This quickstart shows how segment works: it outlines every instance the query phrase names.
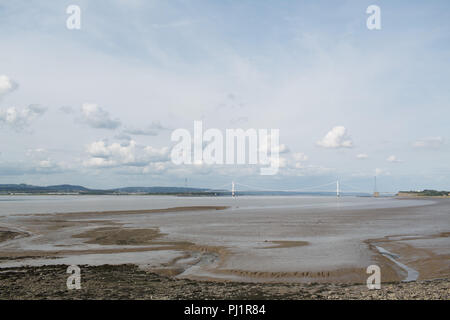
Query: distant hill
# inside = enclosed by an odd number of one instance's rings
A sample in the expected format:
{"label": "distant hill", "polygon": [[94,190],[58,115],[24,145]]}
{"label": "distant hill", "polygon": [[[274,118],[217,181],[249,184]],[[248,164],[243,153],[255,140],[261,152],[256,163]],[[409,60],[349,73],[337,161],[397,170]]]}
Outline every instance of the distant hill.
{"label": "distant hill", "polygon": [[127,187],[111,189],[110,189],[106,191],[125,193],[184,193],[199,192],[203,192],[210,191],[210,189],[202,188],[175,187],[164,187],[157,186],[153,187]]}
{"label": "distant hill", "polygon": [[23,184],[0,184],[0,192],[5,193],[11,192],[20,193],[38,193],[42,192],[46,193],[59,192],[71,193],[78,192],[86,192],[90,190],[82,186],[72,185],[65,185],[43,186],[38,186]]}
{"label": "distant hill", "polygon": [[0,184],[0,194],[22,193],[31,194],[71,193],[86,194],[160,194],[180,194],[199,193],[211,191],[210,189],[200,188],[174,187],[161,187],[157,186],[153,187],[129,187],[110,189],[105,190],[99,189],[90,189],[82,186],[65,184],[61,185],[45,186],[37,186],[25,184]]}

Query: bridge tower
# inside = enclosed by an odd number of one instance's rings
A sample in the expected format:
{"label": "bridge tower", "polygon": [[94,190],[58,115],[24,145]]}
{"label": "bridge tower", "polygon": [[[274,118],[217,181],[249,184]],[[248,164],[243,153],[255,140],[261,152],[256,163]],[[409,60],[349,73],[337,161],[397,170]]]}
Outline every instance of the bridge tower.
{"label": "bridge tower", "polygon": [[232,185],[231,194],[234,199],[235,197],[235,185],[234,181],[232,181]]}
{"label": "bridge tower", "polygon": [[379,197],[380,194],[377,190],[377,180],[375,175],[374,178],[374,191],[373,196],[375,197]]}
{"label": "bridge tower", "polygon": [[339,180],[337,180],[336,185],[336,195],[339,199],[340,195],[340,187]]}

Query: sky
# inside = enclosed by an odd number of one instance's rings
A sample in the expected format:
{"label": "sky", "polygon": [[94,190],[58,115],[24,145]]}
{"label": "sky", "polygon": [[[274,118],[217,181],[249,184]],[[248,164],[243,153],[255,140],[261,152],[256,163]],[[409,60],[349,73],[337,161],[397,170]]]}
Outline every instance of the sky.
{"label": "sky", "polygon": [[[450,1],[396,1],[364,0],[340,1],[174,0],[48,1],[0,0],[0,183],[25,183],[38,185],[77,184],[93,188],[109,188],[129,186],[170,186],[217,187],[235,181],[244,185],[281,190],[300,189],[340,180],[344,191],[373,191],[373,176],[377,176],[378,190],[383,192],[426,189],[450,189]],[[280,171],[274,176],[261,176],[256,165],[175,165],[169,157],[174,144],[170,136],[175,129],[184,128],[192,131],[195,120],[202,120],[204,128],[230,129],[235,128],[280,129]],[[369,30],[365,24],[369,16],[365,11],[370,4],[380,6],[381,30]],[[70,15],[65,12],[71,4],[81,8],[81,29],[67,29],[66,22]]]}

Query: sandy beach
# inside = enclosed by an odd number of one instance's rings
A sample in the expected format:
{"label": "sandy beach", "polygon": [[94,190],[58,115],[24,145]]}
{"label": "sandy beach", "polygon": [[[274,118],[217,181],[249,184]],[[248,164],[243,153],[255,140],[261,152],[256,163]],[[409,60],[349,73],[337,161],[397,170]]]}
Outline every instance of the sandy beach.
{"label": "sandy beach", "polygon": [[[144,298],[166,299],[192,298],[192,292],[186,289],[187,284],[197,288],[199,298],[270,298],[291,299],[314,298],[334,299],[338,298],[363,299],[423,298],[448,299],[450,270],[450,203],[447,199],[415,200],[390,199],[386,202],[369,200],[332,200],[340,202],[320,206],[304,205],[309,199],[289,199],[293,205],[276,205],[277,201],[285,203],[284,199],[275,200],[273,208],[255,207],[251,199],[244,199],[239,203],[228,203],[224,200],[216,206],[210,205],[211,200],[200,200],[201,205],[171,207],[167,208],[44,213],[4,214],[0,226],[0,282],[2,299],[41,298]],[[77,265],[81,267],[85,292],[75,294],[63,293],[67,276],[65,269],[69,265]],[[375,292],[366,288],[366,267],[374,264],[380,266],[383,289]],[[27,290],[27,283],[34,283],[33,290]],[[172,288],[164,293],[165,286]],[[134,279],[131,286],[128,278]]]}

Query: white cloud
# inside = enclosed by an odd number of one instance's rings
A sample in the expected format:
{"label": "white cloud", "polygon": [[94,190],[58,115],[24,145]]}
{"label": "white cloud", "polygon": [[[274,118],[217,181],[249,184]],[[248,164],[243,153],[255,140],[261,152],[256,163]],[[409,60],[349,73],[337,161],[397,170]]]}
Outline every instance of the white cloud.
{"label": "white cloud", "polygon": [[267,139],[264,139],[259,146],[258,150],[260,151],[258,152],[268,153],[272,153],[277,152],[280,154],[290,153],[290,148],[285,144],[281,144],[272,147],[270,144],[271,139],[269,134]]}
{"label": "white cloud", "polygon": [[70,166],[63,162],[55,162],[50,159],[45,160],[33,161],[28,160],[26,161],[18,161],[12,162],[0,163],[0,174],[6,176],[21,176],[30,174],[55,174],[66,173],[72,170]]}
{"label": "white cloud", "polygon": [[160,122],[158,121],[153,121],[149,126],[143,129],[133,128],[128,128],[124,130],[125,135],[126,134],[135,135],[139,135],[154,136],[158,135],[158,131],[165,130],[166,128],[162,126]]}
{"label": "white cloud", "polygon": [[128,141],[132,140],[132,137],[131,136],[124,133],[120,133],[114,136],[115,139]]}
{"label": "white cloud", "polygon": [[94,158],[90,158],[87,160],[83,161],[83,165],[86,167],[99,167],[103,168],[116,166],[117,165],[113,160],[109,160],[104,158],[92,157]]}
{"label": "white cloud", "polygon": [[43,148],[36,148],[34,149],[29,149],[26,151],[26,155],[29,156],[34,156],[35,154],[40,155],[46,152],[47,151]]}
{"label": "white cloud", "polygon": [[349,148],[353,147],[353,143],[347,132],[346,128],[342,126],[336,126],[325,135],[325,137],[318,141],[317,144],[318,145],[325,148]]}
{"label": "white cloud", "polygon": [[30,159],[35,161],[38,160],[44,160],[48,159],[49,155],[49,153],[46,149],[42,148],[33,148],[35,149],[30,149],[26,150],[25,155]]}
{"label": "white cloud", "polygon": [[169,148],[167,147],[160,148],[160,149],[152,147],[153,146],[146,146],[144,149],[146,153],[147,158],[153,161],[157,160],[160,161],[166,161],[168,160],[169,152]]}
{"label": "white cloud", "polygon": [[98,141],[94,142],[87,146],[87,151],[90,156],[96,158],[110,159],[114,159],[118,163],[130,163],[135,161],[135,152],[136,142],[132,140],[127,144],[123,145],[118,143],[113,143],[109,145],[104,141]]}
{"label": "white cloud", "polygon": [[155,163],[151,163],[142,170],[142,173],[146,173],[144,174],[151,173],[160,173],[166,170],[171,164],[167,162],[153,162]]}
{"label": "white cloud", "polygon": [[445,140],[441,137],[427,137],[429,138],[424,138],[416,141],[413,143],[413,147],[420,148],[438,148],[443,145],[444,141]]}
{"label": "white cloud", "polygon": [[112,119],[107,111],[103,109],[96,104],[90,103],[84,103],[81,108],[82,117],[85,123],[94,128],[115,129],[121,125],[120,121],[117,119]]}
{"label": "white cloud", "polygon": [[385,170],[386,169],[376,168],[375,171],[375,175],[377,176],[386,175],[384,176],[389,176],[390,174],[390,172]]}
{"label": "white cloud", "polygon": [[3,125],[12,128],[16,130],[20,130],[28,126],[31,122],[33,120],[42,115],[46,112],[46,108],[36,105],[31,105],[22,109],[19,109],[15,107],[11,107],[6,109],[0,109],[0,126]]}
{"label": "white cloud", "polygon": [[0,75],[0,98],[13,91],[18,87],[18,84],[5,75]]}
{"label": "white cloud", "polygon": [[284,144],[281,144],[277,147],[279,148],[273,148],[272,152],[278,152],[280,154],[289,153],[290,151],[289,147],[288,146]]}
{"label": "white cloud", "polygon": [[115,143],[109,144],[104,141],[97,141],[90,144],[86,147],[86,151],[89,155],[89,159],[83,162],[83,165],[87,167],[103,167],[126,166],[143,167],[152,162],[163,162],[169,160],[169,147],[158,148],[138,145],[134,140],[131,140],[127,143]]}
{"label": "white cloud", "polygon": [[292,155],[293,161],[294,159],[293,167],[297,169],[304,169],[305,167],[303,163],[304,162],[308,160],[308,156],[303,153],[299,152],[297,152]]}
{"label": "white cloud", "polygon": [[399,159],[394,155],[389,156],[386,160],[389,162],[395,163],[402,162],[403,162],[403,161]]}
{"label": "white cloud", "polygon": [[125,134],[138,135],[152,136],[156,136],[158,134],[157,131],[150,128],[141,129],[131,128],[133,129],[128,129],[124,131]]}
{"label": "white cloud", "polygon": [[40,160],[38,164],[40,168],[49,168],[53,167],[53,163],[49,160]]}
{"label": "white cloud", "polygon": [[278,156],[280,157],[269,157],[269,162],[270,164],[279,168],[285,168],[287,166],[288,162],[286,158],[284,157]]}
{"label": "white cloud", "polygon": [[308,156],[303,153],[299,152],[293,154],[293,157],[295,161],[306,161],[308,160]]}
{"label": "white cloud", "polygon": [[362,159],[367,159],[368,157],[368,155],[363,153],[356,155],[356,158],[359,159],[364,160]]}

